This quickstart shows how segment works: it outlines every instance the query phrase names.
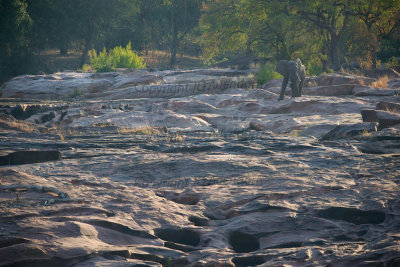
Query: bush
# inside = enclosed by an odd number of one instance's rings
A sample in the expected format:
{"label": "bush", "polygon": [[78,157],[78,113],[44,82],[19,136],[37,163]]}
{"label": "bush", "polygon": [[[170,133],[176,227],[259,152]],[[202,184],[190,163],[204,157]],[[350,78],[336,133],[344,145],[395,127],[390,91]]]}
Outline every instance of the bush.
{"label": "bush", "polygon": [[[90,63],[90,68],[96,70],[96,72],[103,72],[114,71],[118,68],[129,68],[136,69],[145,68],[146,66],[143,59],[134,52],[131,48],[131,43],[129,42],[126,48],[116,47],[107,52],[105,48],[98,54],[94,49],[89,51]],[[88,66],[84,66],[83,69],[88,69]]]}
{"label": "bush", "polygon": [[275,72],[275,64],[269,62],[259,68],[259,70],[257,74],[257,82],[258,86],[262,85],[274,79],[279,79],[283,77],[279,74],[280,73]]}
{"label": "bush", "polygon": [[307,75],[313,76],[317,76],[321,75],[323,71],[322,69],[322,65],[317,63],[311,63],[306,66],[306,69]]}
{"label": "bush", "polygon": [[386,66],[389,68],[393,67],[398,66],[400,65],[400,59],[397,58],[393,56],[394,57],[392,57],[386,62]]}

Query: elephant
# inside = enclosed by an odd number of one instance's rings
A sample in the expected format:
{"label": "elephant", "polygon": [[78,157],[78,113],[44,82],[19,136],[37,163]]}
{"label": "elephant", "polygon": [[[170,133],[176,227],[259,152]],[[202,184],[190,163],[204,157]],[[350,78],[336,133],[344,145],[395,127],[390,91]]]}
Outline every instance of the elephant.
{"label": "elephant", "polygon": [[277,63],[276,70],[279,73],[284,76],[281,89],[280,96],[278,100],[283,100],[285,91],[288,83],[290,80],[290,86],[292,90],[292,97],[301,97],[306,74],[305,67],[302,63],[300,59],[296,59],[295,61],[281,60]]}

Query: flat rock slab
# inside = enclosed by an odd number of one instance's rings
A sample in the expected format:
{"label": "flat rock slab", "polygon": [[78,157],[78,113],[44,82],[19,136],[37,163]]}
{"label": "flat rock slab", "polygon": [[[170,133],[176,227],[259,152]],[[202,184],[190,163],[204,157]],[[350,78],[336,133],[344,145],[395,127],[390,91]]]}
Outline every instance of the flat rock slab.
{"label": "flat rock slab", "polygon": [[391,102],[381,101],[376,105],[376,109],[390,112],[395,113],[400,113],[400,103],[395,103]]}
{"label": "flat rock slab", "polygon": [[328,96],[332,96],[351,95],[353,92],[354,84],[341,84],[339,85],[319,86],[314,87],[310,88],[305,88],[303,89],[304,95],[311,95]]}
{"label": "flat rock slab", "polygon": [[[215,91],[215,86],[209,81],[226,79],[233,82],[222,86],[226,88],[240,87],[237,85],[238,81],[250,76],[254,71],[250,70],[243,71],[239,70],[223,69],[197,69],[199,70],[179,71],[160,71],[152,72],[145,70],[126,70],[117,72],[99,73],[62,72],[48,75],[25,75],[16,77],[3,84],[0,90],[2,98],[9,98],[50,99],[63,99],[67,100],[87,98],[102,97],[114,99],[120,99],[150,97],[168,97],[190,95],[200,93],[197,91],[208,92]],[[187,84],[192,82],[192,86],[185,89],[180,85]],[[159,86],[167,84],[171,86]]]}
{"label": "flat rock slab", "polygon": [[[399,262],[400,201],[398,188],[400,123],[376,131],[377,122],[362,123],[361,111],[373,112],[377,120],[398,114],[396,105],[400,100],[399,96],[356,96],[349,93],[351,88],[366,82],[363,78],[340,74],[328,76],[325,84],[306,88],[327,94],[337,90],[337,95],[309,95],[277,101],[281,81],[271,81],[271,87],[260,89],[233,88],[219,91],[201,92],[180,97],[152,97],[136,99],[85,98],[109,92],[133,92],[136,87],[155,88],[159,85],[207,84],[210,79],[228,78],[241,79],[246,73],[233,70],[159,71],[143,71],[90,74],[89,82],[104,81],[66,105],[64,101],[34,101],[2,100],[0,123],[0,150],[4,159],[11,159],[14,151],[55,151],[54,160],[61,152],[63,159],[35,164],[2,165],[0,172],[0,265],[25,266],[298,266],[330,265],[347,266],[397,266]],[[21,118],[17,121],[10,113],[18,104]],[[54,76],[52,82],[67,82],[69,78]],[[317,77],[308,79],[310,85],[317,85]],[[44,156],[31,154],[31,158],[37,159]],[[24,153],[15,155],[24,159]],[[45,79],[41,76],[29,80]]]}
{"label": "flat rock slab", "polygon": [[391,112],[384,111],[378,110],[380,111],[376,111],[376,116],[379,123],[379,127],[382,128],[386,128],[395,125],[400,124],[400,114]]}
{"label": "flat rock slab", "polygon": [[323,74],[318,77],[316,81],[319,86],[340,85],[347,84],[360,85],[362,84],[369,85],[376,80],[374,79],[361,76],[350,75],[341,73],[340,74],[336,73],[332,73],[334,74]]}
{"label": "flat rock slab", "polygon": [[360,124],[348,125],[341,125],[337,126],[322,137],[322,140],[331,140],[343,138],[350,138],[364,133],[375,132],[377,131],[378,124],[376,123],[358,123]]}
{"label": "flat rock slab", "polygon": [[397,92],[395,90],[389,89],[383,89],[371,87],[363,86],[355,86],[353,90],[353,94],[356,96],[392,96],[396,95]]}

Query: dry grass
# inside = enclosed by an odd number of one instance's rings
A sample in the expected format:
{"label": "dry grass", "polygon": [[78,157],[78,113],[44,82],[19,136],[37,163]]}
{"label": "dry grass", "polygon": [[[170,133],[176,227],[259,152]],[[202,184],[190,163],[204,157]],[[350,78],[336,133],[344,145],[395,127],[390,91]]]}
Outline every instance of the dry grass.
{"label": "dry grass", "polygon": [[300,130],[294,130],[290,132],[290,135],[293,137],[300,137],[300,134],[304,131]]}
{"label": "dry grass", "polygon": [[20,131],[30,133],[31,133],[38,129],[37,128],[35,125],[35,124],[28,122],[16,121],[12,121],[0,119],[0,124],[2,124],[9,128]]}
{"label": "dry grass", "polygon": [[102,128],[115,126],[113,123],[109,122],[105,122],[103,123],[96,123],[91,126],[96,127]]}
{"label": "dry grass", "polygon": [[369,137],[373,135],[373,132],[370,132],[365,129],[364,129],[361,135],[365,137]]}
{"label": "dry grass", "polygon": [[384,111],[392,113],[397,113],[400,111],[396,108],[385,107],[384,110]]}
{"label": "dry grass", "polygon": [[386,88],[388,87],[388,83],[389,79],[388,76],[384,75],[386,76],[381,77],[376,81],[371,84],[371,86],[379,88]]}
{"label": "dry grass", "polygon": [[55,131],[55,132],[58,136],[60,139],[60,141],[64,141],[65,140],[65,136],[64,135],[57,127],[53,126],[51,129]]}
{"label": "dry grass", "polygon": [[42,52],[40,56],[40,60],[43,62],[45,67],[47,68],[42,71],[49,72],[56,72],[66,70],[76,70],[79,66],[80,62],[81,54],[80,52],[70,51],[69,50],[68,55],[59,55],[59,51],[57,50],[51,49],[53,50],[47,50]]}
{"label": "dry grass", "polygon": [[[169,69],[170,67],[169,63],[170,59],[170,54],[164,51],[160,51],[154,50],[156,51],[148,51],[147,56],[145,52],[140,52],[140,56],[144,58],[144,62],[146,63],[147,68],[150,68]],[[180,68],[191,68],[200,67],[202,66],[202,62],[200,58],[185,55],[177,54],[177,66]]]}
{"label": "dry grass", "polygon": [[178,133],[173,133],[175,134],[171,134],[166,137],[166,142],[184,142],[185,140],[185,136],[182,135]]}

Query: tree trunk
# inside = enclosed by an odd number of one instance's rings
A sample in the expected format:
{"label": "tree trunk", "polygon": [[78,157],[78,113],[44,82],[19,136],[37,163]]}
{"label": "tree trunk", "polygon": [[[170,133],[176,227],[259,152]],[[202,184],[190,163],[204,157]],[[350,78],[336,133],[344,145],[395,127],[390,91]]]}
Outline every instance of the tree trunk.
{"label": "tree trunk", "polygon": [[64,56],[68,54],[68,47],[66,43],[62,43],[59,48],[60,52],[60,54],[59,52],[60,56]]}
{"label": "tree trunk", "polygon": [[86,59],[88,55],[89,50],[91,49],[93,33],[94,33],[94,28],[92,24],[93,23],[89,23],[89,26],[87,34],[85,38],[85,40],[84,49],[81,57],[80,66],[82,68],[86,61]]}
{"label": "tree trunk", "polygon": [[376,48],[374,45],[371,50],[372,62],[372,69],[376,69],[377,67],[377,61]]}
{"label": "tree trunk", "polygon": [[322,66],[322,72],[327,72],[328,70],[328,66],[327,68],[328,63],[327,60],[321,60]]}
{"label": "tree trunk", "polygon": [[172,38],[171,51],[170,66],[173,68],[177,67],[176,66],[176,57],[178,45],[178,34],[174,20],[173,18],[172,20]]}
{"label": "tree trunk", "polygon": [[330,46],[330,58],[333,70],[337,71],[340,70],[340,66],[339,49],[339,41],[338,36],[332,36]]}

